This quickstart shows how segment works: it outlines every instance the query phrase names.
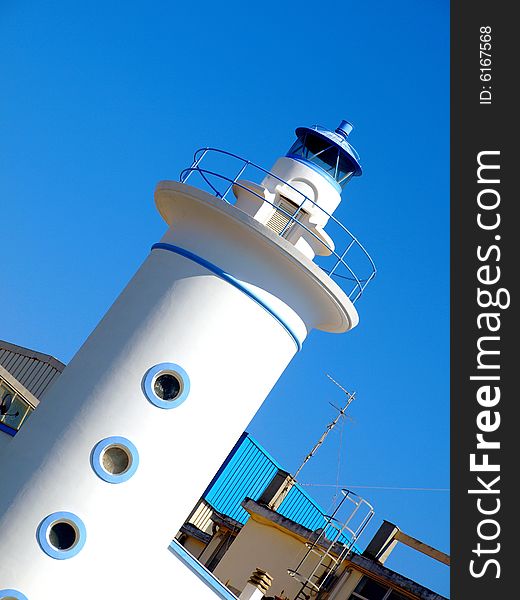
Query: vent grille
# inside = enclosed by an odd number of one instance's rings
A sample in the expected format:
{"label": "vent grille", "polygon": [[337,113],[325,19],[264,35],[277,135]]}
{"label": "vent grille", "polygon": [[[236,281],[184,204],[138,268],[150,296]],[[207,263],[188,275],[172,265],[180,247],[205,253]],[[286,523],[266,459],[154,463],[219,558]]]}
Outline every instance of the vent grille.
{"label": "vent grille", "polygon": [[294,225],[294,221],[287,227],[286,227],[291,220],[291,216],[295,214],[298,209],[298,206],[286,199],[282,197],[279,206],[284,211],[276,209],[275,213],[270,218],[267,222],[266,225],[277,234],[280,235],[283,230],[285,235],[288,234]]}

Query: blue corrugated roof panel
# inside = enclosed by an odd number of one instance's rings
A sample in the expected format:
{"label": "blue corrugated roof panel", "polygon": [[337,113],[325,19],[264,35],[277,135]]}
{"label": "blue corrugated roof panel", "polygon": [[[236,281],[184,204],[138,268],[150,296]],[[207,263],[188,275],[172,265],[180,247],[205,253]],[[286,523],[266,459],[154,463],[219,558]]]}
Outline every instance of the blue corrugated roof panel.
{"label": "blue corrugated roof panel", "polygon": [[281,504],[277,512],[286,517],[313,531],[324,526],[325,522],[324,514],[321,508],[303,489],[297,485],[292,487],[287,496]]}
{"label": "blue corrugated roof panel", "polygon": [[[245,498],[258,499],[281,467],[257,441],[245,432],[239,440],[203,495],[206,501],[217,511],[244,525],[249,518],[249,514],[242,508],[241,504]],[[326,525],[326,517],[322,508],[298,485],[294,485],[276,512],[313,531]],[[330,534],[333,538],[337,532],[331,529]],[[347,541],[342,535],[341,541]]]}
{"label": "blue corrugated roof panel", "polygon": [[219,472],[205,492],[204,498],[215,510],[226,515],[243,524],[248,520],[249,515],[241,506],[242,501],[247,497],[257,500],[270,482],[280,467],[276,461],[249,435],[244,435],[235,447]]}

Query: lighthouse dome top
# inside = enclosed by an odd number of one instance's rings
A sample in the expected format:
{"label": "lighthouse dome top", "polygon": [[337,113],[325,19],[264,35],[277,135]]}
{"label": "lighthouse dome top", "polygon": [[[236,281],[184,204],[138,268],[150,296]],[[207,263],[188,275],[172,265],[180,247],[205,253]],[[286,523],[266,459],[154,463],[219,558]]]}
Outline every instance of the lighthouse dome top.
{"label": "lighthouse dome top", "polygon": [[353,124],[343,119],[335,130],[330,130],[318,124],[311,127],[298,127],[295,131],[297,139],[288,152],[286,156],[303,162],[318,169],[342,188],[353,176],[360,176],[362,172],[359,155],[347,139],[353,128]]}

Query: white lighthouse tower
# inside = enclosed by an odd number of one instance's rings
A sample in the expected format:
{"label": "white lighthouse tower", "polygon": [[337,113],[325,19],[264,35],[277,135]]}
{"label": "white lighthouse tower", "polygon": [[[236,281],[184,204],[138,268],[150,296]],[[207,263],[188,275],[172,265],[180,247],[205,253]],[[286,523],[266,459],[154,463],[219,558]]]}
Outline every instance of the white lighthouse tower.
{"label": "white lighthouse tower", "polygon": [[297,140],[286,155],[276,161],[270,172],[228,152],[207,148],[197,151],[193,165],[182,173],[180,182],[161,181],[155,190],[155,203],[169,229],[64,371],[43,402],[2,455],[0,469],[0,600],[122,600],[226,597],[193,573],[169,548],[171,540],[207,484],[312,329],[341,333],[355,327],[359,317],[354,304],[376,272],[371,259],[353,235],[331,215],[340,203],[342,186],[361,171],[358,155],[347,140],[353,126],[344,120],[334,132],[321,127],[296,129]]}

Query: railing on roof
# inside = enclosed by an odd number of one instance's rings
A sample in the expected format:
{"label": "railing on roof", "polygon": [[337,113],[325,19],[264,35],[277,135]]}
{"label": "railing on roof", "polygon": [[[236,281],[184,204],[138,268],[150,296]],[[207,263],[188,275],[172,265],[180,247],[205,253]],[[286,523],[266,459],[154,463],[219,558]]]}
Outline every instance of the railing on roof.
{"label": "railing on roof", "polygon": [[[234,185],[243,188],[263,201],[268,203],[286,216],[288,221],[279,234],[282,238],[296,227],[303,229],[330,252],[330,256],[316,256],[316,263],[338,283],[353,303],[357,301],[371,280],[375,277],[376,271],[375,263],[358,239],[337,219],[322,208],[315,202],[277,175],[250,161],[232,153],[215,148],[207,147],[196,150],[192,165],[181,172],[180,181],[185,184],[194,173],[200,177],[199,182],[212,194],[230,204],[234,204],[236,200],[231,192]],[[239,180],[246,176],[246,172],[252,173],[251,181],[268,175],[291,188],[302,200],[296,212],[292,214],[246,187]],[[308,227],[298,219],[304,203],[311,203],[329,218],[327,229],[331,238],[344,249],[338,251],[320,238]],[[226,172],[236,173],[226,176]]]}

